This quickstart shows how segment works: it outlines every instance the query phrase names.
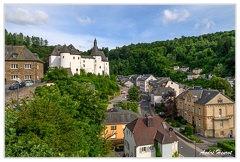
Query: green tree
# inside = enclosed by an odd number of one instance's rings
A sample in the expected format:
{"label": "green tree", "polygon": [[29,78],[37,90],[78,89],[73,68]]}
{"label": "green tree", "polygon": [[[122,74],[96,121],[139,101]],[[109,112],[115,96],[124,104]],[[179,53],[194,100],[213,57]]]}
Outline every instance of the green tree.
{"label": "green tree", "polygon": [[225,91],[225,95],[229,97],[230,98],[232,98],[234,92],[232,91],[230,83],[225,79],[220,77],[218,77],[214,75],[213,76],[210,80],[209,85],[211,89],[216,89],[221,92],[224,90]]}
{"label": "green tree", "polygon": [[140,101],[140,93],[139,89],[135,86],[131,87],[128,91],[128,93],[127,97],[129,101],[138,101],[136,102]]}
{"label": "green tree", "polygon": [[218,64],[214,67],[213,72],[217,77],[221,77],[225,76],[225,70],[226,72],[224,65],[222,64]]}

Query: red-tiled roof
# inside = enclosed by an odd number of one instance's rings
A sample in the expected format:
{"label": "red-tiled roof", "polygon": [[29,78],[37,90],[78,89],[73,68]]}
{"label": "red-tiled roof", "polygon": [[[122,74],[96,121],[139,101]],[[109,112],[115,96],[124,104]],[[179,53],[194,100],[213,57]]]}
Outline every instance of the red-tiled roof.
{"label": "red-tiled roof", "polygon": [[[169,132],[169,128],[171,128],[171,126],[161,118],[158,116],[154,116],[152,122],[153,127],[147,127],[146,123],[146,119],[145,117],[141,118],[139,118],[126,125],[127,128],[133,133],[135,142],[137,146],[147,145],[150,144],[154,144],[154,140],[156,140],[162,144],[173,143],[174,141],[178,141],[178,139],[174,131]],[[165,122],[166,126],[166,128],[163,127],[163,122]]]}

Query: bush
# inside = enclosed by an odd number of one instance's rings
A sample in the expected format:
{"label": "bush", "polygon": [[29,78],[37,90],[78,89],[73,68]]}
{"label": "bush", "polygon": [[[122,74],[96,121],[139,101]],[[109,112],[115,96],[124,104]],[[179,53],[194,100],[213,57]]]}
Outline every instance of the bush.
{"label": "bush", "polygon": [[178,122],[173,122],[171,125],[171,126],[176,127],[180,127],[180,123]]}
{"label": "bush", "polygon": [[193,135],[193,127],[191,126],[186,126],[185,129],[185,135],[189,136]]}
{"label": "bush", "polygon": [[219,149],[221,148],[215,147],[210,147],[209,146],[208,151],[214,151]]}
{"label": "bush", "polygon": [[188,120],[182,119],[181,118],[181,122],[180,120],[181,124],[182,124],[186,125],[187,121]]}
{"label": "bush", "polygon": [[225,141],[219,142],[218,141],[217,146],[221,148],[225,151],[232,151],[235,156],[235,140],[227,140],[229,141]]}

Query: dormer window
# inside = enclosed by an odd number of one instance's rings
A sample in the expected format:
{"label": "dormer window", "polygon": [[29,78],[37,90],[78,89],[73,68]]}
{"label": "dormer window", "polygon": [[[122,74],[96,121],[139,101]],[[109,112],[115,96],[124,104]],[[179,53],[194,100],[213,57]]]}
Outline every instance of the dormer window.
{"label": "dormer window", "polygon": [[13,59],[16,59],[18,56],[18,54],[14,53],[12,56]]}

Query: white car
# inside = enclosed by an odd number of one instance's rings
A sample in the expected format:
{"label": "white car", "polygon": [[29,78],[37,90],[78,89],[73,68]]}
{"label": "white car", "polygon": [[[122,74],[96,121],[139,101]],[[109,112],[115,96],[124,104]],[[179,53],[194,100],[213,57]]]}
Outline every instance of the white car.
{"label": "white car", "polygon": [[25,82],[26,86],[30,86],[34,85],[34,82],[31,80],[25,80]]}

